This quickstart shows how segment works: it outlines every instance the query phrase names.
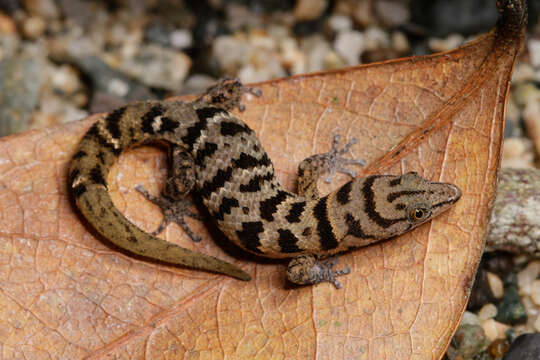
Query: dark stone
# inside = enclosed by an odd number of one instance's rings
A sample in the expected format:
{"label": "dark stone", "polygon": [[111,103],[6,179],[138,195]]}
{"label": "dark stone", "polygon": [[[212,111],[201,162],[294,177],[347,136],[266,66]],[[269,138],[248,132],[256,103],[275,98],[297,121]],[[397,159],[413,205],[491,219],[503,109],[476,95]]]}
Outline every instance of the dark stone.
{"label": "dark stone", "polygon": [[476,274],[475,280],[469,299],[467,310],[472,311],[478,310],[484,305],[488,303],[493,303],[497,301],[493,294],[489,285],[486,272],[481,264]]}
{"label": "dark stone", "polygon": [[513,277],[515,277],[515,266],[513,262],[513,257],[511,253],[496,251],[498,252],[493,252],[485,253],[482,260],[481,266],[487,271],[495,274],[504,282],[512,282]]}
{"label": "dark stone", "polygon": [[14,12],[21,8],[21,1],[19,0],[0,0],[0,10],[8,14],[9,15],[13,14]]}
{"label": "dark stone", "polygon": [[293,25],[293,33],[298,36],[306,36],[311,35],[315,33],[319,33],[322,31],[324,23],[322,18],[318,19],[298,22]]}
{"label": "dark stone", "polygon": [[446,36],[452,33],[459,33],[465,35],[469,35],[486,32],[494,26],[498,18],[498,12],[496,6],[496,2],[492,0],[455,0],[451,1],[445,0],[412,0],[410,7],[412,22],[425,27],[429,34],[435,36]]}
{"label": "dark stone", "polygon": [[534,334],[524,334],[520,336],[511,344],[510,348],[502,360],[536,360],[540,359],[540,336],[539,332]]}
{"label": "dark stone", "polygon": [[508,283],[505,285],[505,289],[503,297],[501,301],[497,307],[497,313],[495,320],[503,323],[513,325],[526,323],[527,319],[527,314],[525,309],[522,303],[517,287],[515,283]]}

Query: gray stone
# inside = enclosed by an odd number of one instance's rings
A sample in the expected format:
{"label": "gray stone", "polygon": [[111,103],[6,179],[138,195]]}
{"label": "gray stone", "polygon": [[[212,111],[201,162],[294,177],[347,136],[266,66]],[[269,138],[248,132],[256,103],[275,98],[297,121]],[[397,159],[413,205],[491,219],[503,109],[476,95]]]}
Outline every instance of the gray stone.
{"label": "gray stone", "polygon": [[512,325],[521,324],[525,323],[528,317],[525,309],[521,301],[521,298],[518,292],[517,286],[513,283],[508,283],[505,288],[505,292],[503,297],[501,301],[497,307],[497,314],[494,319],[499,322]]}
{"label": "gray stone", "polygon": [[499,250],[508,251],[518,254],[527,254],[531,256],[540,256],[540,169],[504,169],[500,172],[496,198],[490,220],[486,243],[486,251],[492,251]]}
{"label": "gray stone", "polygon": [[0,62],[0,120],[0,136],[12,134],[27,129],[32,113],[38,102],[40,90],[43,84],[43,64],[40,58],[21,56],[7,58]]}
{"label": "gray stone", "polygon": [[451,342],[446,355],[449,360],[470,359],[479,354],[486,349],[489,343],[485,336],[484,330],[481,326],[475,325],[464,324],[460,325]]}

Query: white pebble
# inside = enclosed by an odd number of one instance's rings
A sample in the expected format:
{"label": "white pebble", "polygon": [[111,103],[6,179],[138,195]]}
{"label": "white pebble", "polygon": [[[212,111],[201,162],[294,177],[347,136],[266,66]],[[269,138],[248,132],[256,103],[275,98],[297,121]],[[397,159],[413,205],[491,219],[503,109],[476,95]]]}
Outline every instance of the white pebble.
{"label": "white pebble", "polygon": [[365,49],[369,51],[376,50],[382,48],[386,48],[390,47],[390,38],[388,33],[377,27],[371,26],[364,32],[365,38]]}
{"label": "white pebble", "polygon": [[330,29],[335,32],[339,32],[346,31],[352,29],[352,21],[350,17],[343,15],[333,15],[329,17],[327,22]]}
{"label": "white pebble", "polygon": [[129,91],[129,85],[123,81],[117,78],[112,78],[114,79],[111,79],[108,85],[108,91],[111,93],[120,97],[124,97]]}
{"label": "white pebble", "polygon": [[531,64],[535,67],[540,67],[540,40],[536,39],[529,39],[527,44],[528,46],[529,53]]}
{"label": "white pebble", "polygon": [[401,53],[407,53],[410,49],[410,45],[406,35],[399,31],[394,31],[391,36],[392,48],[397,51]]}
{"label": "white pebble", "polygon": [[364,35],[357,31],[347,31],[338,33],[334,43],[334,47],[337,53],[343,57],[349,65],[356,65],[360,63],[360,56],[364,49]]}
{"label": "white pebble", "polygon": [[319,18],[328,5],[328,0],[298,0],[294,9],[293,13],[295,18],[299,20],[313,20]]}
{"label": "white pebble", "polygon": [[540,273],[540,261],[533,261],[528,264],[526,268],[521,271],[517,276],[518,283],[519,289],[520,294],[525,295],[530,295],[532,291],[532,285],[535,280],[539,277]]}
{"label": "white pebble", "polygon": [[170,42],[172,46],[173,47],[179,49],[183,49],[191,47],[192,43],[192,39],[191,32],[188,31],[183,29],[178,29],[180,30],[175,30],[170,33]]}
{"label": "white pebble", "polygon": [[461,45],[464,41],[464,36],[457,34],[453,34],[448,36],[448,37],[444,39],[436,38],[430,38],[428,41],[428,45],[431,50],[435,52],[442,52],[451,50]]}
{"label": "white pebble", "polygon": [[497,314],[497,309],[495,305],[490,303],[488,303],[483,306],[478,313],[478,317],[481,322],[494,318]]}
{"label": "white pebble", "polygon": [[499,299],[503,297],[504,292],[504,288],[502,280],[495,274],[494,274],[490,272],[486,272],[487,278],[491,291],[495,298]]}
{"label": "white pebble", "polygon": [[531,290],[530,294],[531,298],[535,304],[540,306],[540,280],[534,280],[531,286]]}
{"label": "white pebble", "polygon": [[461,321],[461,325],[479,325],[481,324],[479,319],[477,315],[471,312],[467,311],[465,311]]}
{"label": "white pebble", "polygon": [[498,322],[493,319],[488,319],[482,323],[482,327],[484,330],[486,337],[491,341],[493,341],[497,339],[502,339],[506,338],[506,336],[505,332],[509,327],[509,326]]}

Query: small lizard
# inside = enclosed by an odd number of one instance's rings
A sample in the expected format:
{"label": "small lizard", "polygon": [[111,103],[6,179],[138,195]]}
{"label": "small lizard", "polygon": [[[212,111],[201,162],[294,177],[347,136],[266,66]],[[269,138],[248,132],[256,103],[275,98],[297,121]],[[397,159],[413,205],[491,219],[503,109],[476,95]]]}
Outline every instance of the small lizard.
{"label": "small lizard", "polygon": [[[340,288],[337,276],[349,273],[349,269],[334,271],[335,254],[353,248],[364,246],[405,233],[451,207],[461,196],[460,190],[452,184],[432,182],[413,172],[398,176],[380,174],[357,179],[355,172],[346,168],[347,164],[361,164],[359,160],[346,159],[341,156],[355,143],[351,142],[338,151],[339,136],[335,137],[331,152],[311,156],[300,163],[298,169],[298,195],[283,189],[275,178],[273,165],[252,129],[229,111],[236,107],[242,110],[241,97],[247,91],[260,95],[233,79],[227,79],[208,89],[206,93],[191,103],[152,101],[135,103],[119,108],[96,122],[83,138],[69,168],[69,184],[77,205],[83,215],[98,232],[118,246],[136,254],[170,263],[222,273],[247,281],[251,277],[236,266],[213,257],[186,249],[156,237],[170,222],[177,222],[193,240],[199,241],[200,237],[193,233],[184,221],[184,215],[200,218],[189,211],[189,202],[183,197],[195,188],[222,232],[239,246],[254,254],[271,258],[293,258],[287,269],[288,280],[298,284],[314,284],[326,280]],[[142,144],[164,140],[169,146],[171,159],[168,179],[161,198],[153,197],[141,187],[136,187],[144,196],[161,207],[165,219],[152,235],[144,232],[127,220],[111,202],[106,181],[111,166],[123,150]],[[317,179],[325,172],[329,173],[327,183],[336,171],[347,173],[354,178],[334,192],[320,198],[317,188]]]}

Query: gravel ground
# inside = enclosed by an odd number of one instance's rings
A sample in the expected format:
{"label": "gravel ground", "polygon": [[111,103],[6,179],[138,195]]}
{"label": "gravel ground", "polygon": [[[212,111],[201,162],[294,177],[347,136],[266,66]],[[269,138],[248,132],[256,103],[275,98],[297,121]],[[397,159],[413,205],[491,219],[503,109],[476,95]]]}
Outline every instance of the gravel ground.
{"label": "gravel ground", "polygon": [[[235,0],[177,1],[133,0],[99,1],[67,0],[0,0],[0,137],[25,130],[78,120],[92,113],[107,111],[131,101],[200,92],[224,75],[236,76],[248,83],[308,72],[319,71],[406,56],[449,50],[490,29],[498,17],[494,0]],[[539,334],[519,337],[523,333],[540,333],[540,219],[540,172],[537,168],[540,151],[540,28],[538,24],[540,0],[529,0],[529,35],[515,72],[508,106],[506,136],[502,166],[506,169],[500,185],[498,215],[522,211],[530,229],[520,236],[508,237],[512,224],[502,230],[493,226],[488,239],[488,251],[482,261],[467,312],[447,354],[447,359],[529,359],[521,350],[528,349],[539,356]],[[528,185],[524,198],[507,197],[517,190]]]}

